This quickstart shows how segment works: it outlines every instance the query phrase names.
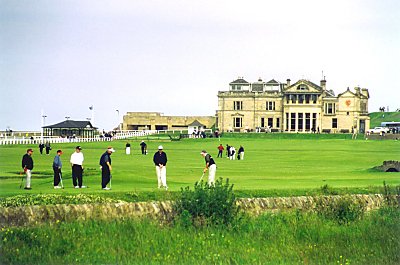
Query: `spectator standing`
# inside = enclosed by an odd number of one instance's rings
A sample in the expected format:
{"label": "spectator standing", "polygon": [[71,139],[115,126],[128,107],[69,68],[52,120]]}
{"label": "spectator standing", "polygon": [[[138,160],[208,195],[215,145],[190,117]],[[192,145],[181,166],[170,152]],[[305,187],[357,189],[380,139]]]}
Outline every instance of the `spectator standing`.
{"label": "spectator standing", "polygon": [[131,146],[129,142],[126,143],[126,149],[125,147],[126,153],[126,155],[130,155],[131,151]]}
{"label": "spectator standing", "polygon": [[61,155],[63,154],[62,150],[57,150],[57,153],[55,157],[54,158],[53,163],[54,181],[54,189],[60,189],[61,187],[59,185],[61,178],[62,170],[61,172],[62,166]]}
{"label": "spectator standing", "polygon": [[71,156],[70,162],[72,167],[72,174],[73,186],[76,188],[86,188],[86,186],[83,186],[83,176],[82,178],[83,172],[83,165],[84,157],[82,152],[80,151],[82,150],[81,146],[77,146],[74,153]]}
{"label": "spectator standing", "polygon": [[226,150],[227,158],[230,158],[230,148],[232,147],[227,144],[226,146]]}
{"label": "spectator standing", "polygon": [[218,153],[217,158],[220,157],[222,158],[222,156],[224,148],[222,144],[221,143],[218,147]]}
{"label": "spectator standing", "polygon": [[49,155],[50,149],[51,151],[51,146],[49,142],[47,140],[45,147],[46,151],[46,155]]}
{"label": "spectator standing", "polygon": [[153,159],[154,165],[155,163],[157,177],[158,181],[158,188],[165,188],[167,191],[168,187],[166,181],[166,172],[167,156],[165,152],[163,150],[163,146],[160,145],[158,148],[158,151],[154,154]]}
{"label": "spectator standing", "polygon": [[33,150],[31,149],[27,149],[27,153],[23,156],[22,161],[22,167],[26,175],[26,184],[24,188],[24,189],[29,190],[31,190],[31,177],[32,173],[31,172],[34,166],[33,160],[32,157]]}
{"label": "spectator standing", "polygon": [[231,146],[230,149],[230,158],[229,156],[230,160],[235,160],[235,158],[236,150],[234,146]]}
{"label": "spectator standing", "polygon": [[240,145],[240,147],[238,151],[238,160],[243,160],[244,158],[244,150],[243,146]]}
{"label": "spectator standing", "polygon": [[355,139],[353,140],[357,139],[357,137],[358,133],[357,128],[353,128],[352,131],[353,131],[352,134],[352,139]]}
{"label": "spectator standing", "polygon": [[106,149],[108,150],[101,156],[100,161],[100,165],[102,172],[102,189],[105,190],[110,190],[111,188],[106,186],[110,183],[111,177],[112,166],[111,165],[111,154],[116,151],[110,146]]}
{"label": "spectator standing", "polygon": [[206,165],[203,171],[203,173],[206,173],[207,169],[209,171],[208,180],[208,185],[214,185],[215,182],[216,166],[214,159],[212,158],[210,154],[209,154],[204,150],[202,150],[200,154],[205,158]]}
{"label": "spectator standing", "polygon": [[43,154],[43,150],[45,146],[42,141],[39,145],[39,149],[41,156]]}
{"label": "spectator standing", "polygon": [[141,144],[140,142],[141,150],[142,155],[147,155],[147,144],[142,140]]}

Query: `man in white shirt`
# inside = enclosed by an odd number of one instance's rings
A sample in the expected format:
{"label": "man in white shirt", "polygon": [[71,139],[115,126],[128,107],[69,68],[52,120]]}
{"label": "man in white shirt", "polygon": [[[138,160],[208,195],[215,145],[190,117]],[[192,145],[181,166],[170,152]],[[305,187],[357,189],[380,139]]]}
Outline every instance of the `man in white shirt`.
{"label": "man in white shirt", "polygon": [[84,159],[81,146],[77,146],[75,151],[71,156],[70,162],[72,167],[72,176],[73,184],[75,188],[86,188],[86,186],[83,186],[82,183],[83,163]]}

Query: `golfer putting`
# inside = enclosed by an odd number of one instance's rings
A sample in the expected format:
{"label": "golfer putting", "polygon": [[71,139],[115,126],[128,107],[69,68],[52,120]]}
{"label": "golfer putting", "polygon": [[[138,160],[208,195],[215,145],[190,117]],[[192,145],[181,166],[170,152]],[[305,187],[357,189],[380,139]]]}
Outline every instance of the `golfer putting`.
{"label": "golfer putting", "polygon": [[[111,154],[116,151],[110,146],[109,146],[104,154],[101,156],[99,164],[102,171],[102,189],[105,190],[111,190],[111,173],[112,169],[111,162]],[[110,182],[110,187],[107,187],[107,183],[108,185]]]}
{"label": "golfer putting", "polygon": [[168,187],[166,181],[166,172],[167,156],[165,152],[163,151],[163,147],[161,144],[158,148],[158,151],[154,154],[153,159],[154,165],[155,163],[157,177],[158,183],[158,188],[165,188],[167,191]]}
{"label": "golfer putting", "polygon": [[203,171],[203,174],[200,180],[200,182],[202,178],[208,169],[209,172],[208,179],[208,185],[210,186],[215,184],[216,165],[214,159],[210,156],[212,155],[208,154],[205,150],[202,150],[200,154],[205,158],[206,165]]}

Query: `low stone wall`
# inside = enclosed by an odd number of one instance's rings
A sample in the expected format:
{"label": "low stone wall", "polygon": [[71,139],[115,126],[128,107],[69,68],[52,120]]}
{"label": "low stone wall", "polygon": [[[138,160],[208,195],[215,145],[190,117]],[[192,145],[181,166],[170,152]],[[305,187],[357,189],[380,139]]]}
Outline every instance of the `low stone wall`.
{"label": "low stone wall", "polygon": [[[127,203],[86,204],[80,205],[50,205],[32,206],[10,207],[0,207],[0,227],[17,226],[25,226],[46,223],[54,223],[67,221],[99,219],[102,220],[124,218],[150,217],[155,218],[170,218],[173,214],[171,201],[163,202],[149,202]],[[337,200],[341,196],[320,196],[316,197],[306,196],[298,197],[282,197],[260,198],[242,198],[237,200],[237,203],[242,210],[254,215],[258,215],[268,211],[295,209],[312,210],[315,206],[316,200],[321,199],[327,202],[331,200]],[[384,204],[384,196],[379,194],[377,195],[351,195],[355,202],[360,201],[365,202],[368,210],[379,208]]]}

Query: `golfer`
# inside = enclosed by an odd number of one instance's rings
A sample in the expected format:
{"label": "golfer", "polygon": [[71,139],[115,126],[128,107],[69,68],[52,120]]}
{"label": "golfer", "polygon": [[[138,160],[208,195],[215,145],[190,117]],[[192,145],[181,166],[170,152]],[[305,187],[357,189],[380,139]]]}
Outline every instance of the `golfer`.
{"label": "golfer", "polygon": [[82,150],[81,146],[77,146],[74,153],[71,156],[70,161],[72,168],[72,174],[73,186],[76,188],[85,188],[87,187],[82,185],[83,179],[82,180],[83,169],[83,165],[84,157],[82,152],[80,151]]}
{"label": "golfer", "polygon": [[54,158],[53,162],[54,180],[54,189],[58,189],[63,188],[59,186],[60,180],[61,179],[60,176],[62,174],[61,172],[62,164],[60,156],[63,154],[62,150],[57,150],[57,153],[55,157]]}
{"label": "golfer", "polygon": [[244,158],[244,150],[243,146],[240,145],[240,147],[238,151],[238,158],[237,156],[238,160],[243,160]]}
{"label": "golfer", "polygon": [[206,173],[207,169],[209,171],[208,180],[208,184],[209,186],[214,185],[215,182],[216,166],[214,159],[212,158],[210,154],[209,154],[204,150],[202,150],[200,154],[205,158],[206,165],[203,171],[203,173]]}
{"label": "golfer", "polygon": [[142,140],[141,144],[140,142],[141,150],[142,155],[147,155],[147,144]]}
{"label": "golfer", "polygon": [[165,152],[163,151],[163,147],[161,144],[158,148],[158,151],[154,154],[153,159],[154,165],[155,163],[157,177],[158,181],[158,188],[165,188],[167,191],[168,187],[166,181],[166,172],[167,156]]}
{"label": "golfer", "polygon": [[106,149],[108,150],[101,156],[100,161],[100,167],[102,171],[102,189],[105,190],[109,190],[112,188],[107,187],[107,184],[110,182],[111,178],[111,173],[112,169],[111,162],[111,154],[116,151],[110,146]]}
{"label": "golfer", "polygon": [[126,155],[130,155],[131,151],[131,146],[129,142],[127,142],[126,145]]}
{"label": "golfer", "polygon": [[23,156],[22,161],[22,167],[26,175],[26,184],[24,188],[24,189],[28,190],[31,190],[31,174],[32,176],[31,170],[32,170],[34,165],[32,157],[31,158],[33,151],[32,149],[27,149],[27,153]]}
{"label": "golfer", "polygon": [[218,153],[217,158],[220,157],[222,158],[222,156],[224,148],[222,144],[221,144],[216,148],[218,149]]}

